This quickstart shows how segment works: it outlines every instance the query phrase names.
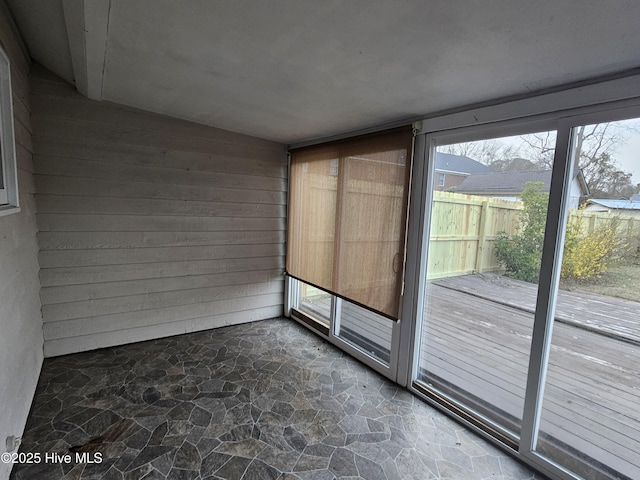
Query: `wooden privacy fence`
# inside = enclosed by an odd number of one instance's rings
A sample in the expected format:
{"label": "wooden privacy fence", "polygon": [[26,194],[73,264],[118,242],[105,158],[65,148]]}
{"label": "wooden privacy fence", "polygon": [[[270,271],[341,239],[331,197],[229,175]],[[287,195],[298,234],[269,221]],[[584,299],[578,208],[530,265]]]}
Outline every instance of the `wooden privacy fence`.
{"label": "wooden privacy fence", "polygon": [[[519,228],[522,202],[467,195],[440,191],[434,191],[432,210],[428,270],[428,279],[434,279],[474,273],[495,272],[504,271],[495,254],[495,244],[499,233],[516,234]],[[303,224],[300,228],[307,229],[309,223],[314,225],[303,252],[298,252],[311,269],[327,271],[325,262],[348,262],[354,257],[349,249],[358,248],[368,241],[391,243],[397,238],[398,232],[393,230],[387,231],[388,239],[382,239],[373,231],[379,227],[380,220],[374,221],[366,215],[356,216],[357,222],[349,228],[344,249],[337,258],[333,258],[336,200],[336,178],[310,175],[303,186],[304,202],[308,202],[311,214],[301,220]],[[585,235],[615,219],[617,238],[635,252],[640,240],[640,218],[610,213],[570,210],[570,221],[574,221],[577,215],[581,215],[581,233]],[[378,188],[380,211],[384,210],[385,205],[401,200],[403,191],[392,188],[382,191]],[[373,194],[366,181],[353,181],[344,205],[350,205],[349,198]],[[373,281],[374,276],[369,272],[363,271],[361,276],[354,281],[367,285]],[[393,265],[389,264],[386,270],[389,278],[377,279],[382,282],[392,281]]]}
{"label": "wooden privacy fence", "polygon": [[501,270],[502,266],[495,255],[495,242],[500,232],[515,233],[519,225],[519,219],[522,203],[518,201],[499,200],[491,198],[436,191],[434,193],[431,220],[429,255],[427,274],[429,279],[461,275],[477,272],[489,272]]}
{"label": "wooden privacy fence", "polygon": [[[495,254],[495,243],[501,231],[511,235],[518,232],[522,202],[436,191],[433,200],[427,277],[433,279],[476,273],[502,271],[503,269]],[[637,251],[640,241],[640,217],[602,212],[590,212],[571,210],[569,214],[569,222],[576,221],[580,215],[581,235],[586,235],[603,226],[612,225],[616,226],[616,235],[620,243],[633,252]]]}
{"label": "wooden privacy fence", "polygon": [[636,216],[605,212],[589,211],[580,211],[572,210],[570,213],[570,221],[578,221],[580,228],[580,236],[584,236],[602,227],[615,227],[616,237],[621,248],[618,254],[629,254],[636,255],[640,254],[640,216]]}

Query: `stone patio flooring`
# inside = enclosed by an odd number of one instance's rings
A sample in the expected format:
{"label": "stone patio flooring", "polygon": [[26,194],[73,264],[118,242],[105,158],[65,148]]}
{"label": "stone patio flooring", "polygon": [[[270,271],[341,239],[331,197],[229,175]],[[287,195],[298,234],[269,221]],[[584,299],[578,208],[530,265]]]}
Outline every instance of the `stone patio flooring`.
{"label": "stone patio flooring", "polygon": [[[45,360],[20,451],[41,454],[40,462],[30,465],[15,465],[10,479],[103,479],[114,480],[161,479],[330,480],[335,478],[376,480],[447,479],[529,480],[541,478],[501,451],[294,322],[286,319],[275,319],[59,357]],[[71,454],[72,462],[45,461],[45,454]],[[76,462],[76,455],[97,463]]]}

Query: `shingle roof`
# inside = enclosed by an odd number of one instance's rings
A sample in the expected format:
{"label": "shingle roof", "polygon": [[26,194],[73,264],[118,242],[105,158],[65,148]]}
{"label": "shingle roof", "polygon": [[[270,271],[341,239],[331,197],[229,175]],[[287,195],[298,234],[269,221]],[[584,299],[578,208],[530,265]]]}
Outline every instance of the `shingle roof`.
{"label": "shingle roof", "polygon": [[468,157],[438,152],[436,154],[436,164],[435,166],[436,170],[472,174],[489,172],[493,171],[489,167],[478,162]]}
{"label": "shingle roof", "polygon": [[518,194],[523,191],[527,182],[542,182],[544,190],[548,191],[550,189],[551,177],[551,170],[543,170],[541,171],[509,172],[496,172],[482,173],[470,175],[456,187],[456,192],[461,193],[480,193],[503,194]]}
{"label": "shingle roof", "polygon": [[607,208],[613,209],[636,210],[640,210],[640,200],[628,200],[624,199],[620,200],[610,199],[590,199],[586,202],[589,204],[593,203],[596,204],[601,205]]}

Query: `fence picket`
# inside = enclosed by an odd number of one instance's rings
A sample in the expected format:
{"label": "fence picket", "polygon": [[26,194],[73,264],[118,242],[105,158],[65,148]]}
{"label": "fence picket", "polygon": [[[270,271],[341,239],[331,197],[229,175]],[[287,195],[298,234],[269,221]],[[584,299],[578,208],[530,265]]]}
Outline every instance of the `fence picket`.
{"label": "fence picket", "polygon": [[[503,269],[494,252],[494,245],[499,233],[504,232],[510,235],[517,234],[519,227],[519,213],[523,206],[522,202],[436,191],[434,195],[432,210],[432,219],[430,240],[431,244],[427,278],[433,279],[467,274],[502,271]],[[637,249],[640,244],[640,217],[602,212],[581,211],[584,227],[583,236],[615,219],[618,221],[617,235],[622,244],[629,245],[631,249]],[[578,216],[578,210],[570,210],[569,221],[573,221]]]}

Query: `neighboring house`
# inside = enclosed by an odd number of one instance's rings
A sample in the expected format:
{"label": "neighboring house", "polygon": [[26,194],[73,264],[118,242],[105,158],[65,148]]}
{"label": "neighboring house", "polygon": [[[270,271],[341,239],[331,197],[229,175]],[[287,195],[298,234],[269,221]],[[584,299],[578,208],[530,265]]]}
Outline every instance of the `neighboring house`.
{"label": "neighboring house", "polygon": [[[491,172],[470,175],[454,190],[458,193],[482,196],[515,201],[519,199],[527,182],[541,182],[545,191],[549,191],[551,182],[551,170],[541,170],[539,171],[511,172]],[[569,208],[577,208],[580,203],[580,198],[589,195],[589,190],[581,170],[574,177],[570,191]]]}
{"label": "neighboring house", "polygon": [[628,216],[640,217],[640,195],[636,194],[629,199],[589,199],[585,207],[585,211],[605,212],[621,214]]}
{"label": "neighboring house", "polygon": [[453,188],[457,186],[461,183],[471,174],[487,173],[492,171],[489,167],[478,162],[468,157],[438,152],[436,154],[435,177],[435,190],[445,190]]}

